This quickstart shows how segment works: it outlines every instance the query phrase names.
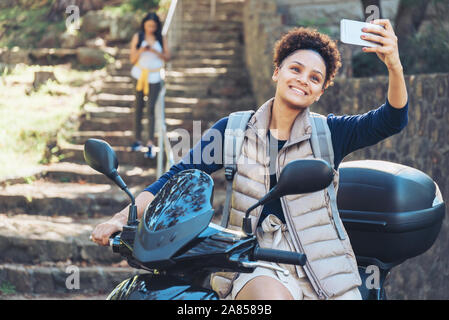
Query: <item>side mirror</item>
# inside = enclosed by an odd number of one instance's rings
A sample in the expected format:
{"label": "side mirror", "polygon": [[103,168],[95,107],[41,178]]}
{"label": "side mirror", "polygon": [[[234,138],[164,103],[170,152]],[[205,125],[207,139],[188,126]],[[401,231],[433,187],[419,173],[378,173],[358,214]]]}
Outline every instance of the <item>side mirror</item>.
{"label": "side mirror", "polygon": [[85,142],[84,149],[84,158],[86,162],[90,167],[99,172],[105,175],[112,180],[123,190],[127,189],[126,185],[119,175],[117,171],[118,165],[118,161],[116,155],[114,151],[108,143],[102,140],[96,139],[89,139]]}
{"label": "side mirror", "polygon": [[95,170],[107,176],[111,179],[114,179],[114,172],[116,172],[118,167],[118,161],[116,155],[114,151],[108,143],[102,140],[96,139],[89,139],[85,142],[84,149],[84,158],[88,165]]}
{"label": "side mirror", "polygon": [[271,201],[287,195],[307,193],[315,192],[324,189],[329,186],[333,179],[333,171],[331,167],[326,161],[319,159],[306,159],[302,160],[296,160],[289,163],[283,168],[277,183],[267,194],[254,205],[247,210],[243,223],[243,228],[246,234],[251,234],[252,232],[251,222],[249,216],[250,212],[259,206]]}
{"label": "side mirror", "polygon": [[137,225],[137,209],[135,205],[135,199],[129,190],[127,186],[120,176],[117,171],[118,165],[118,160],[114,151],[110,145],[105,141],[97,139],[88,139],[84,145],[84,159],[89,166],[95,170],[105,175],[117,184],[130,197],[132,204],[129,209],[128,222],[129,225]]}
{"label": "side mirror", "polygon": [[327,188],[333,180],[333,171],[330,165],[326,161],[319,159],[306,159],[304,160],[296,160],[289,163],[285,166],[280,175],[279,180],[276,185],[267,195],[271,195],[278,198],[286,195],[308,193],[315,192]]}

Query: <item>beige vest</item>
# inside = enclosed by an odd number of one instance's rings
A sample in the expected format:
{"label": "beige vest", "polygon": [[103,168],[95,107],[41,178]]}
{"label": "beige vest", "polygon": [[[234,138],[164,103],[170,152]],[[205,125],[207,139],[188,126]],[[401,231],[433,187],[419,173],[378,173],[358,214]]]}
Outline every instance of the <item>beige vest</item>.
{"label": "beige vest", "polygon": [[[339,295],[360,285],[361,281],[353,251],[345,229],[346,240],[340,240],[337,233],[333,219],[327,192],[325,190],[307,194],[287,196],[280,198],[288,229],[292,236],[293,243],[297,252],[301,252],[307,254],[307,262],[303,269],[315,290],[319,298],[324,299]],[[271,116],[271,110],[274,99],[271,99],[260,107],[250,120],[246,131],[241,154],[237,162],[237,169],[233,183],[233,189],[228,229],[241,230],[242,220],[247,209],[254,204],[269,191],[270,179],[267,135]],[[306,110],[296,118],[291,131],[290,137],[278,154],[276,161],[276,175],[278,179],[283,167],[292,160],[314,158],[310,142],[312,129],[309,116],[309,109]],[[253,231],[257,225],[258,219],[264,207],[260,207],[251,212]],[[215,290],[214,285],[225,282],[212,277],[211,282]],[[334,185],[337,190],[338,184],[338,172],[335,172]]]}

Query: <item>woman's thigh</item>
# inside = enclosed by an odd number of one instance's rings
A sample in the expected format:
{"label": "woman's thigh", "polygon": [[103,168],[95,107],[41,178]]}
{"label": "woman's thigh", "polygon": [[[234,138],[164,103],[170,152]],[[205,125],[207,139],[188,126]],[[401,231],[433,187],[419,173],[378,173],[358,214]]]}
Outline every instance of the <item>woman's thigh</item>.
{"label": "woman's thigh", "polygon": [[267,276],[257,276],[244,285],[244,287],[240,290],[235,299],[238,300],[294,300],[288,289],[279,281],[271,277]]}

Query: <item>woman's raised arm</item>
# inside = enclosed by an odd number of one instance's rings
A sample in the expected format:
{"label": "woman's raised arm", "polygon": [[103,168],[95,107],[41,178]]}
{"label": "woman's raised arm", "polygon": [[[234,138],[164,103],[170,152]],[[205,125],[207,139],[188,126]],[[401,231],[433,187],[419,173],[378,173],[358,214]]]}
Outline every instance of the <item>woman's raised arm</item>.
{"label": "woman's raised arm", "polygon": [[400,109],[406,105],[408,98],[406,86],[403,72],[403,68],[400,59],[398,48],[398,39],[394,32],[391,24],[388,19],[379,19],[371,21],[371,23],[383,26],[384,30],[379,30],[372,28],[365,28],[361,31],[372,33],[374,35],[362,35],[361,38],[365,40],[377,42],[382,45],[378,47],[364,47],[363,52],[375,52],[381,61],[387,66],[389,75],[388,100],[391,106],[395,108]]}

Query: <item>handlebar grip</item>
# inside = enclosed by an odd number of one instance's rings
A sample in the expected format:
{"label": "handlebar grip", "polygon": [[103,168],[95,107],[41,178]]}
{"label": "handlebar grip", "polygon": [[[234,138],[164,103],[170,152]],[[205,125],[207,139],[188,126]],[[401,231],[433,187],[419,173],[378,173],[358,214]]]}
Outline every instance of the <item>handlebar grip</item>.
{"label": "handlebar grip", "polygon": [[120,241],[120,236],[121,232],[120,231],[113,233],[109,238],[109,246],[112,247],[112,251],[115,253],[119,253]]}
{"label": "handlebar grip", "polygon": [[278,263],[289,264],[304,266],[307,260],[307,258],[305,254],[294,252],[281,250],[261,248],[258,245],[254,250],[253,256],[255,260],[261,260],[265,261]]}

